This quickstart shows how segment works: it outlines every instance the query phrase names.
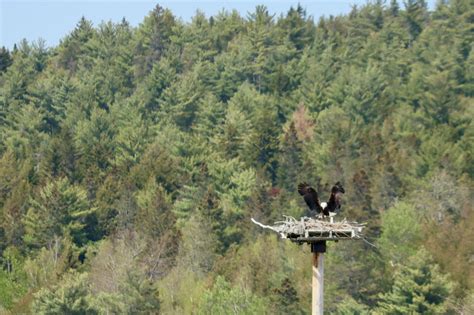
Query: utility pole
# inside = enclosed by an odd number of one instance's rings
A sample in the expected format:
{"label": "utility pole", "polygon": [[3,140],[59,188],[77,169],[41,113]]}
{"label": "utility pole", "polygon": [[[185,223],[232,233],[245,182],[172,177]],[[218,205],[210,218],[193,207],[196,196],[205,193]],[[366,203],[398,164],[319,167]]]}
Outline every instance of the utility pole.
{"label": "utility pole", "polygon": [[319,241],[311,244],[312,258],[312,315],[323,315],[324,305],[323,293],[324,287],[324,253],[326,250],[326,241]]}

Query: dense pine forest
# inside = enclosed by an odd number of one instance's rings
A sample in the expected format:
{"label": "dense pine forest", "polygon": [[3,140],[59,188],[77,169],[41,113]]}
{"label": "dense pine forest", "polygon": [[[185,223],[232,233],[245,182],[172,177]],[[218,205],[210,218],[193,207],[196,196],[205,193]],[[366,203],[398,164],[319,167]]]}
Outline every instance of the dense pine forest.
{"label": "dense pine forest", "polygon": [[244,16],[236,11],[222,11],[211,18],[199,12],[187,23],[159,4],[134,28],[126,21],[94,25],[84,17],[56,47],[46,47],[44,41],[20,42],[12,49],[0,49],[0,313],[14,314],[308,314],[311,307],[311,257],[309,247],[286,242],[250,223],[251,217],[267,224],[282,219],[282,215],[303,216],[307,207],[295,188],[300,181],[309,182],[326,199],[331,186],[340,180],[346,191],[339,217],[367,223],[364,241],[330,243],[326,257],[325,308],[329,314],[474,314],[474,41],[474,4],[468,0],[440,1],[432,11],[423,0],[373,1],[342,16],[328,16],[315,21],[300,5],[277,17],[261,6]]}

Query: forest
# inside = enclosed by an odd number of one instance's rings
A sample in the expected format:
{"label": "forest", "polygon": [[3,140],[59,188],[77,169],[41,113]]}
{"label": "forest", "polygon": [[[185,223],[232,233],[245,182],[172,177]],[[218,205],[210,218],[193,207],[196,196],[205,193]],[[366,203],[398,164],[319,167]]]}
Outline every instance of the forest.
{"label": "forest", "polygon": [[309,182],[325,201],[333,184],[339,180],[345,188],[341,213],[336,218],[366,223],[363,241],[344,241],[328,244],[325,265],[325,311],[329,314],[474,314],[474,13],[472,0],[439,1],[431,11],[424,0],[388,1],[377,0],[352,8],[350,14],[313,19],[300,4],[277,16],[260,4],[246,15],[227,9],[209,17],[199,11],[187,23],[159,4],[135,28],[125,20],[94,25],[85,17],[55,47],[47,47],[43,40],[18,42],[12,49],[0,48],[0,314],[310,314],[311,305],[311,255],[309,247],[285,241],[251,223],[250,217],[269,225],[287,215],[299,218],[308,210],[297,190],[298,182]]}

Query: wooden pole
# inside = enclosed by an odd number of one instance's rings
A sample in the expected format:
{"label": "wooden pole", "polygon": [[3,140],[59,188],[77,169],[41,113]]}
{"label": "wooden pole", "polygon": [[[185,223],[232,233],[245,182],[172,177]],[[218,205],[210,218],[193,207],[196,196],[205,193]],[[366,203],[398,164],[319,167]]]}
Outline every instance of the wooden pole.
{"label": "wooden pole", "polygon": [[312,267],[312,315],[323,315],[323,298],[324,276],[324,253],[318,252],[313,252]]}

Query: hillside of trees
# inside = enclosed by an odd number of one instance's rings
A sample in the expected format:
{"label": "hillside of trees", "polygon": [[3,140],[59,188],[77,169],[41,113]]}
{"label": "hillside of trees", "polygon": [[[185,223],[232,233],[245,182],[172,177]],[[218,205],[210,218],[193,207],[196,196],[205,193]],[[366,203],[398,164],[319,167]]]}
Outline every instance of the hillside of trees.
{"label": "hillside of trees", "polygon": [[308,246],[297,246],[251,224],[250,217],[269,224],[287,215],[301,217],[307,207],[295,189],[300,180],[312,184],[326,201],[331,185],[340,180],[346,191],[339,217],[367,223],[366,240],[328,244],[325,280],[325,310],[331,314],[474,314],[474,33],[474,4],[468,0],[440,1],[431,12],[423,0],[371,2],[344,15],[313,20],[300,5],[279,16],[271,15],[263,5],[244,16],[235,11],[222,11],[211,18],[198,11],[189,23],[181,20],[170,11],[158,5],[134,28],[126,21],[94,25],[84,17],[56,47],[46,47],[43,41],[18,43],[12,50],[0,49],[0,314],[309,314],[311,303],[311,256]]}

